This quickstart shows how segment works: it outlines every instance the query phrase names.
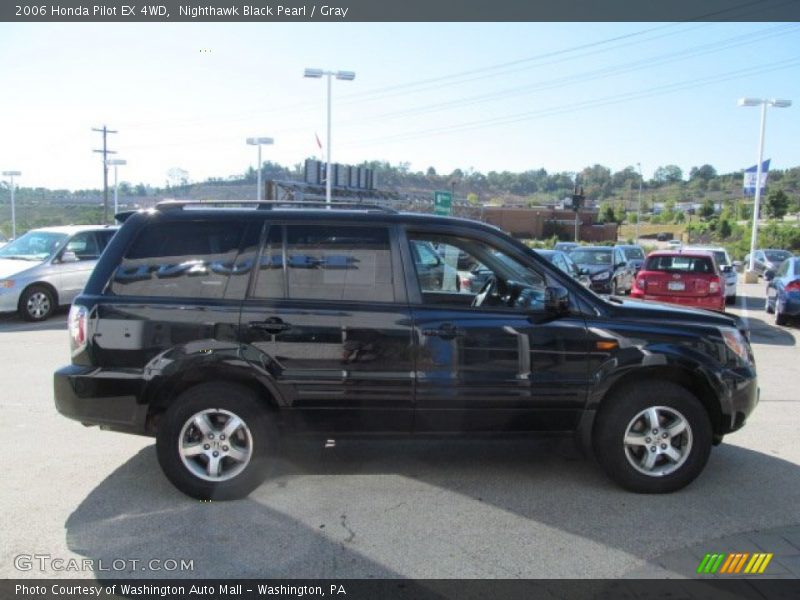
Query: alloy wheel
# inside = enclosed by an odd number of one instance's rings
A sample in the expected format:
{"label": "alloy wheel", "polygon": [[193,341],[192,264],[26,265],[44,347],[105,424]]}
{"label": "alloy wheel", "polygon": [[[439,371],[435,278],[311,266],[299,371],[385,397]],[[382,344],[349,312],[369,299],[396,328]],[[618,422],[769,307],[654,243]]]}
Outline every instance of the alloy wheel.
{"label": "alloy wheel", "polygon": [[691,451],[693,438],[691,428],[687,419],[678,411],[673,408],[664,406],[652,406],[638,413],[627,426],[623,441],[626,457],[630,464],[639,472],[652,477],[660,477],[668,475],[679,469],[686,461]]}
{"label": "alloy wheel", "polygon": [[185,467],[195,476],[206,481],[217,482],[229,480],[240,474],[248,465],[253,455],[253,437],[246,423],[238,415],[223,409],[206,409],[192,415],[182,427],[178,443],[178,452]]}

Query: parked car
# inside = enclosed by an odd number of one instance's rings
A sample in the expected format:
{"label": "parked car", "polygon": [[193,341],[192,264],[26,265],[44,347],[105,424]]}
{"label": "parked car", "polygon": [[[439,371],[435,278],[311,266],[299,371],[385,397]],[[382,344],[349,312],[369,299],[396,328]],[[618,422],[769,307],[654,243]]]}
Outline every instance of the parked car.
{"label": "parked car", "polygon": [[673,249],[677,249],[681,247],[682,245],[682,241],[680,240],[672,239],[667,241],[668,248]]}
{"label": "parked car", "polygon": [[570,252],[571,250],[580,246],[579,242],[567,242],[559,241],[554,244],[553,250],[560,251],[566,253]]}
{"label": "parked car", "polygon": [[635,298],[683,305],[719,311],[725,311],[724,281],[711,252],[699,251],[690,252],[658,251],[649,255],[644,266],[637,275],[631,296]]}
{"label": "parked car", "polygon": [[764,278],[768,281],[767,290],[766,311],[775,315],[775,324],[780,325],[786,325],[790,318],[800,316],[800,257],[792,257],[783,261],[778,267],[776,271],[770,270],[765,271]]}
{"label": "parked car", "polygon": [[[619,298],[602,299],[512,237],[484,223],[446,217],[397,213],[377,206],[358,210],[282,209],[283,204],[262,202],[250,208],[210,208],[172,201],[130,215],[109,244],[68,316],[71,363],[54,373],[55,406],[61,414],[89,425],[155,437],[158,462],[171,482],[189,496],[215,500],[244,497],[267,476],[283,435],[318,436],[320,440],[352,436],[511,435],[568,434],[594,453],[609,476],[626,489],[651,493],[672,492],[690,483],[703,470],[713,445],[744,424],[757,403],[757,379],[746,330],[738,317]],[[493,272],[478,294],[423,288],[412,250],[415,244],[456,247]]]}
{"label": "parked car", "polygon": [[[777,271],[777,269],[784,261],[792,256],[791,252],[785,250],[775,249],[759,249],[754,252],[754,269],[759,276],[763,276],[767,270]],[[746,254],[744,261],[744,267],[749,270],[750,260],[750,254]]]}
{"label": "parked car", "polygon": [[682,247],[682,252],[705,251],[710,252],[713,256],[725,281],[725,296],[727,304],[734,304],[737,296],[737,284],[738,280],[737,269],[743,264],[739,261],[731,261],[728,252],[724,247],[707,246]]}
{"label": "parked car", "polygon": [[73,299],[82,289],[103,250],[116,231],[116,226],[79,226],[51,227],[31,230],[0,249],[0,312],[17,312],[21,318],[30,321],[41,321],[47,319],[59,305],[69,305]]}
{"label": "parked car", "polygon": [[631,291],[634,274],[633,267],[628,264],[620,247],[602,246],[582,246],[571,251],[569,255],[574,262],[589,275],[591,282],[591,289],[599,293],[618,295]]}
{"label": "parked car", "polygon": [[535,250],[535,252],[572,277],[586,287],[591,287],[591,281],[586,271],[578,266],[566,253],[555,250]]}
{"label": "parked car", "polygon": [[616,246],[621,249],[626,260],[634,270],[634,272],[638,272],[641,268],[644,262],[646,256],[642,247],[638,245],[621,244]]}

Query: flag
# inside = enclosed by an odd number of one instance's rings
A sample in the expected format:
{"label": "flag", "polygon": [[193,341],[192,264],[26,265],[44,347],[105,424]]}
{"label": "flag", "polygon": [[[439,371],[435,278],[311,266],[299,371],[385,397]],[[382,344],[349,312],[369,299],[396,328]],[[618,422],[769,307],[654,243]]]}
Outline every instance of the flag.
{"label": "flag", "polygon": [[[756,188],[757,164],[744,171],[743,186],[745,196],[746,195],[754,195]],[[762,169],[760,185],[761,191],[763,193],[766,186],[769,167],[770,163],[770,159],[766,159],[762,164]]]}
{"label": "flag", "polygon": [[320,150],[322,150],[322,145],[320,140],[316,132],[315,131],[315,136],[317,144]]}

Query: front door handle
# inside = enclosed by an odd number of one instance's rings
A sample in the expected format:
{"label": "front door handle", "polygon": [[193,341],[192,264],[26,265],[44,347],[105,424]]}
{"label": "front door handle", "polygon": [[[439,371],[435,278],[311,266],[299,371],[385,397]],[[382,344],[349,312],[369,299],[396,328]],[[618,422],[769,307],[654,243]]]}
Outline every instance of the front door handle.
{"label": "front door handle", "polygon": [[438,329],[422,329],[422,333],[424,336],[437,337],[448,340],[463,336],[464,332],[453,325],[449,323],[441,324]]}
{"label": "front door handle", "polygon": [[290,329],[291,325],[282,321],[279,317],[273,317],[262,321],[254,321],[249,323],[249,327],[261,330],[270,333],[279,333]]}

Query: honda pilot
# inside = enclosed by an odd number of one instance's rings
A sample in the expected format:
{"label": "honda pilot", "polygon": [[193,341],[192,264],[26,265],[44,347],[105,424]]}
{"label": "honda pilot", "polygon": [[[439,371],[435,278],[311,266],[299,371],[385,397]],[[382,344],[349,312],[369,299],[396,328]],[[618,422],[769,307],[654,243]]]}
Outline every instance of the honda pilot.
{"label": "honda pilot", "polygon": [[[615,482],[634,492],[661,493],[681,489],[701,474],[713,446],[743,425],[758,401],[755,366],[746,330],[735,316],[616,297],[601,298],[523,244],[490,225],[456,218],[396,212],[379,206],[341,204],[336,209],[276,202],[216,206],[172,201],[129,215],[102,255],[82,293],[74,300],[68,319],[72,363],[54,373],[55,405],[64,416],[105,429],[156,437],[157,460],[169,480],[184,493],[203,500],[245,497],[265,479],[286,435],[326,439],[353,436],[525,436],[561,434],[575,437]],[[455,287],[460,261],[483,266],[491,272],[477,290]],[[441,277],[427,277],[414,248],[433,248],[448,267]]]}

